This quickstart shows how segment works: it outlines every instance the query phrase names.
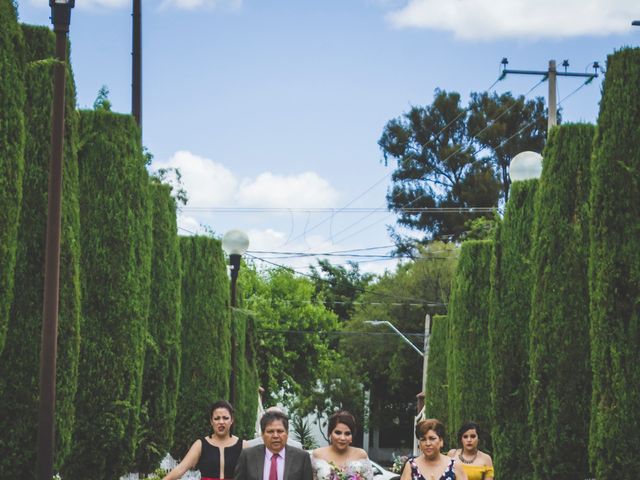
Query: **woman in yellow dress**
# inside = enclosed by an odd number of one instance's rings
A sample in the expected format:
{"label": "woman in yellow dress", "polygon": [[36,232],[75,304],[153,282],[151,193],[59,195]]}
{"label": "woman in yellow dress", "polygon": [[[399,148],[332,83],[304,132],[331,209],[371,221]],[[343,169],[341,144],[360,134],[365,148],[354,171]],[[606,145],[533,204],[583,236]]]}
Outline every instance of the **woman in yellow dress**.
{"label": "woman in yellow dress", "polygon": [[461,448],[457,449],[453,449],[448,452],[449,457],[455,458],[461,462],[462,467],[467,475],[469,480],[494,480],[494,471],[491,456],[479,450],[480,430],[479,426],[474,422],[466,422],[459,430],[457,436],[459,444]]}

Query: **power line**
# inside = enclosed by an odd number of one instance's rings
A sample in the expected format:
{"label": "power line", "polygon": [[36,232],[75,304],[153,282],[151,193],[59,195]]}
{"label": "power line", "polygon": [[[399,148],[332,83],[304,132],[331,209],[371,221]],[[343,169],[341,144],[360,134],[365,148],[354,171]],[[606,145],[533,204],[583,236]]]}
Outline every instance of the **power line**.
{"label": "power line", "polygon": [[[397,300],[403,300],[407,302],[420,303],[426,306],[434,307],[439,306],[446,306],[447,304],[440,302],[427,301],[413,298],[403,297],[396,295],[379,292],[359,287],[354,287],[354,289],[362,293],[370,294],[376,296],[390,298]],[[262,258],[247,253],[246,255],[249,257],[294,273],[327,283],[330,283],[330,281],[321,277],[306,273],[297,271],[290,267]]]}
{"label": "power line", "polygon": [[[422,145],[421,149],[432,142],[441,134],[446,130],[464,114],[469,110],[469,106],[460,112],[455,118],[448,123],[434,136]],[[394,172],[389,172],[377,181],[370,187],[347,204],[344,208],[348,207],[361,197],[383,181],[390,177]],[[305,228],[304,232],[293,239],[288,239],[284,246],[290,242],[306,236],[307,233],[310,232],[319,226],[329,221],[332,217],[328,217],[309,228]],[[487,91],[491,90],[494,86],[502,80],[502,77],[498,77],[486,90]],[[342,233],[344,230],[338,233]]]}

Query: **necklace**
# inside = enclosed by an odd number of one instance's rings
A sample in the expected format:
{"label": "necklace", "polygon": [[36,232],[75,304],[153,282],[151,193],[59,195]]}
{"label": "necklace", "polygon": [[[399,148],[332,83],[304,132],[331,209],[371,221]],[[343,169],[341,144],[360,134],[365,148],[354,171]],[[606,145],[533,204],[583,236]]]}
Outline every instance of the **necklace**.
{"label": "necklace", "polygon": [[460,451],[459,457],[460,461],[466,464],[472,464],[476,459],[478,454],[478,450],[477,449],[472,459],[470,460],[468,460],[463,457],[462,450]]}

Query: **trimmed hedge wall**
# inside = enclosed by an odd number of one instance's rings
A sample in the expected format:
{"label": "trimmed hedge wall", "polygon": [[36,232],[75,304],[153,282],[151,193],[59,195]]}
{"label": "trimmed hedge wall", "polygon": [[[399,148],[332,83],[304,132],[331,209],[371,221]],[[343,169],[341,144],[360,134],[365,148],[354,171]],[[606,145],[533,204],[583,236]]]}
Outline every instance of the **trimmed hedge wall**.
{"label": "trimmed hedge wall", "polygon": [[489,340],[488,348],[491,401],[492,436],[494,451],[494,465],[501,478],[530,479],[531,467],[529,456],[530,437],[528,425],[529,339],[529,321],[531,306],[532,273],[531,248],[533,233],[535,195],[538,184],[537,179],[513,183],[502,222],[498,224],[492,256],[488,330]]}
{"label": "trimmed hedge wall", "polygon": [[588,246],[588,221],[587,217],[590,175],[589,167],[594,130],[593,125],[564,125],[552,130],[543,153],[544,161],[536,203],[533,252],[533,286],[530,331],[530,399],[529,421],[531,433],[530,454],[535,479],[564,478],[584,479],[588,477],[587,457],[589,405],[591,393],[591,375],[589,359],[589,326],[587,270]]}
{"label": "trimmed hedge wall", "polygon": [[25,89],[23,77],[23,68],[24,42],[21,29],[17,22],[15,4],[10,0],[0,0],[0,207],[0,353],[4,347],[10,307],[14,290],[13,285],[18,223],[22,198],[22,181],[24,166],[25,127],[23,110],[25,101]]}
{"label": "trimmed hedge wall", "polygon": [[492,240],[471,240],[462,243],[456,273],[453,281],[448,313],[449,325],[449,351],[447,365],[449,376],[449,427],[451,444],[456,445],[455,432],[464,422],[472,420],[478,422],[484,433],[481,448],[491,453],[492,447],[491,439],[489,370],[488,355],[488,304],[490,285],[490,271],[492,247]]}
{"label": "trimmed hedge wall", "polygon": [[181,359],[180,331],[181,325],[181,261],[176,219],[176,203],[171,194],[171,186],[153,182],[150,191],[153,213],[153,244],[151,274],[151,294],[146,351],[143,380],[141,433],[137,456],[137,471],[148,473],[154,471],[172,444],[175,421]]}
{"label": "trimmed hedge wall", "polygon": [[448,418],[448,394],[447,365],[448,321],[448,317],[444,315],[435,315],[432,319],[427,370],[427,379],[425,391],[425,414],[426,418],[436,418],[443,422],[445,425],[449,425]]}
{"label": "trimmed hedge wall", "polygon": [[139,140],[140,133],[133,117],[99,110],[80,112],[81,146],[78,157],[79,164],[82,259],[82,311],[83,319],[74,450],[62,471],[63,478],[79,479],[88,476],[106,479],[114,479],[129,471],[132,466],[137,443],[148,313],[151,254],[151,213],[149,201],[149,180]]}
{"label": "trimmed hedge wall", "polygon": [[229,388],[231,338],[229,308],[229,281],[227,276],[226,265],[220,241],[203,236],[180,237],[180,246],[182,261],[182,329],[181,337],[182,349],[181,371],[174,442],[170,452],[174,458],[182,458],[195,440],[209,433],[211,429],[208,410],[211,403],[218,399],[228,399]]}
{"label": "trimmed hedge wall", "polygon": [[256,364],[256,352],[255,337],[256,321],[252,313],[239,309],[232,309],[231,318],[233,333],[237,335],[238,347],[236,352],[237,358],[237,398],[234,407],[235,412],[234,433],[244,439],[252,439],[255,433],[255,426],[258,404],[258,393],[259,383]]}
{"label": "trimmed hedge wall", "polygon": [[640,48],[625,48],[609,56],[598,121],[598,133],[595,140],[591,168],[592,179],[590,201],[591,206],[590,229],[589,287],[591,322],[591,349],[593,376],[593,389],[589,452],[593,475],[600,480],[619,476],[633,476],[640,471],[640,457],[634,454],[637,443],[640,420],[640,315],[640,124]]}
{"label": "trimmed hedge wall", "polygon": [[[0,358],[0,430],[4,439],[0,459],[0,469],[5,477],[35,476],[37,426],[39,406],[39,376],[44,274],[44,256],[47,216],[47,196],[50,158],[51,110],[53,95],[53,78],[54,60],[27,64],[25,75],[27,90],[27,102],[25,108],[27,138],[25,150],[25,167],[15,275],[15,295],[11,310],[6,347]],[[79,221],[77,153],[76,148],[77,116],[72,76],[69,70],[66,96],[64,162],[62,204],[56,395],[56,423],[55,468],[58,469],[71,449],[71,438],[74,424],[80,335]],[[40,60],[52,55],[55,43],[54,34],[46,27],[24,27],[30,60]]]}

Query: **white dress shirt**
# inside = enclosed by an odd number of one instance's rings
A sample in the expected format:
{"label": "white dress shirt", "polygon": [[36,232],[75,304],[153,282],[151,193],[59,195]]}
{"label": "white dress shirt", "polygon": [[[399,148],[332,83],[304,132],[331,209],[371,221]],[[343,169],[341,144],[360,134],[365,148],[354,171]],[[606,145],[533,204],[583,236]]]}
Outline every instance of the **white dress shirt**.
{"label": "white dress shirt", "polygon": [[[269,480],[269,477],[271,465],[271,459],[274,454],[269,449],[265,448],[265,458],[263,472],[263,480]],[[277,460],[277,470],[278,480],[284,480],[284,475],[285,449],[284,447],[280,452],[278,452],[279,457]]]}

